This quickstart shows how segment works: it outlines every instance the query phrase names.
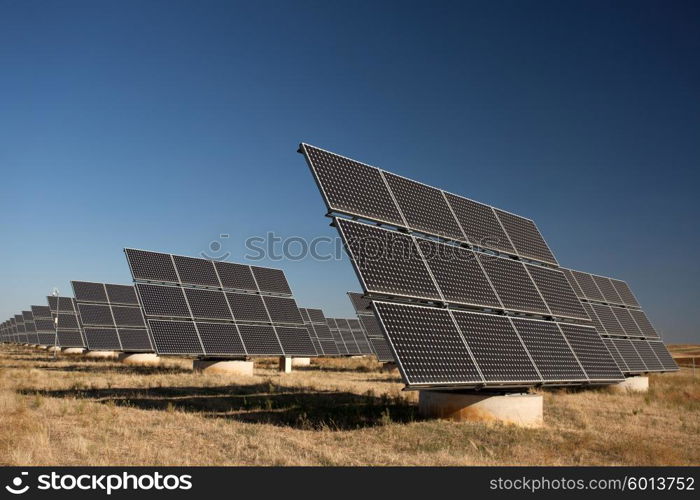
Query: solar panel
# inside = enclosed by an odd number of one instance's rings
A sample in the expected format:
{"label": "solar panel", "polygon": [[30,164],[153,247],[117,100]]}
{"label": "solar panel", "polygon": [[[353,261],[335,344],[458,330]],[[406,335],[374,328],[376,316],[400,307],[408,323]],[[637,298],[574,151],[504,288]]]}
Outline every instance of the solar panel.
{"label": "solar panel", "polygon": [[209,355],[247,355],[236,325],[232,323],[210,323],[197,321],[197,327],[205,352]]}
{"label": "solar panel", "polygon": [[220,284],[212,261],[208,260],[176,255],[172,256],[180,282],[184,284],[208,286],[218,288]]}
{"label": "solar panel", "polygon": [[405,225],[397,207],[390,195],[388,188],[379,169],[361,163],[317,148],[303,143],[299,150],[304,154],[323,196],[329,212],[336,211],[401,226]]}
{"label": "solar panel", "polygon": [[220,280],[222,287],[239,290],[252,291],[257,291],[257,286],[250,266],[235,263],[215,261],[214,264]]}
{"label": "solar panel", "polygon": [[610,307],[616,318],[622,327],[626,335],[635,337],[639,337],[644,336],[639,328],[628,310],[616,307]]}
{"label": "solar panel", "polygon": [[54,313],[59,312],[74,313],[75,309],[74,305],[73,298],[69,297],[49,296],[47,298],[49,305],[50,310]]}
{"label": "solar panel", "polygon": [[571,270],[571,272],[583,293],[585,298],[592,300],[604,301],[604,298],[598,287],[590,274],[579,271]]}
{"label": "solar panel", "polygon": [[615,289],[615,290],[621,299],[623,304],[634,307],[641,307],[635,296],[629,287],[627,283],[621,280],[610,278],[610,280]]}
{"label": "solar panel", "polygon": [[630,340],[626,339],[613,338],[612,341],[627,367],[627,373],[642,373],[646,371],[646,366],[634,346]]}
{"label": "solar panel", "polygon": [[609,335],[625,336],[626,334],[613,312],[611,307],[607,305],[597,304],[590,304],[605,329],[605,332]]}
{"label": "solar panel", "polygon": [[410,229],[458,241],[467,241],[458,224],[442,192],[437,189],[384,171],[383,175],[404,218]]}
{"label": "solar panel", "polygon": [[647,371],[664,371],[664,367],[657,357],[654,351],[646,340],[633,340],[631,341],[646,367]]}
{"label": "solar panel", "polygon": [[103,283],[87,282],[75,281],[77,282],[73,282],[73,289],[75,297],[77,301],[98,302],[105,303],[109,302],[105,288]]}
{"label": "solar panel", "polygon": [[548,321],[540,321],[527,319],[511,318],[512,323],[530,355],[544,382],[577,381],[587,381],[586,375],[563,335],[555,323]]}
{"label": "solar panel", "polygon": [[342,219],[334,219],[344,241],[348,252],[366,291],[389,295],[397,295],[435,300],[442,300],[425,263],[421,258],[414,240],[409,236],[375,227]]}
{"label": "solar panel", "polygon": [[126,256],[133,276],[135,280],[153,281],[174,283],[178,283],[178,276],[171,256],[167,254],[146,251],[133,249],[125,249]]}
{"label": "solar panel", "polygon": [[145,324],[140,307],[120,306],[112,306],[112,311],[116,327],[138,327],[145,328]]}
{"label": "solar panel", "polygon": [[454,311],[453,316],[486,382],[494,382],[511,383],[515,382],[536,383],[542,380],[529,355],[509,319],[503,316]]}
{"label": "solar panel", "polygon": [[180,318],[190,318],[190,313],[183,289],[178,287],[138,283],[135,285],[142,304],[144,312],[146,316],[154,316]]}
{"label": "solar panel", "polygon": [[118,336],[122,346],[121,349],[126,352],[147,352],[154,351],[145,328],[118,328]]}
{"label": "solar panel", "polygon": [[464,248],[426,240],[416,240],[419,248],[442,295],[446,301],[459,304],[483,306],[495,308],[503,308],[487,278],[474,252]]}
{"label": "solar panel", "polygon": [[85,345],[82,339],[81,332],[77,331],[59,331],[57,335],[58,337],[58,341],[57,345],[63,347],[84,347]]}
{"label": "solar panel", "polygon": [[265,306],[273,323],[293,324],[302,325],[303,321],[299,312],[297,304],[293,298],[270,296],[265,296],[264,299]]}
{"label": "solar panel", "polygon": [[582,290],[575,278],[571,270],[564,268],[559,268],[564,274],[567,280],[578,298],[585,298],[585,295]]}
{"label": "solar panel", "polygon": [[617,364],[621,372],[628,373],[629,369],[626,364],[621,354],[618,350],[615,344],[611,338],[603,338],[603,341]]}
{"label": "solar panel", "polygon": [[276,328],[276,332],[285,354],[290,355],[294,355],[305,356],[311,352],[315,352],[315,348],[313,344],[306,328],[298,327],[278,326]]}
{"label": "solar panel", "polygon": [[558,265],[557,261],[544,240],[535,223],[531,220],[499,209],[495,209],[496,214],[501,224],[519,255],[526,258],[540,261],[551,264]]}
{"label": "solar panel", "polygon": [[32,313],[35,319],[39,318],[44,319],[46,318],[51,319],[52,317],[50,308],[47,306],[42,306],[32,305],[31,307]]}
{"label": "solar panel", "polygon": [[647,338],[657,339],[660,337],[644,312],[640,310],[629,310],[630,314],[631,314],[643,335]]}
{"label": "solar panel", "polygon": [[455,323],[447,310],[434,308],[374,301],[373,304],[378,318],[396,355],[399,369],[406,385],[410,387],[422,386],[481,385],[483,380]]}
{"label": "solar panel", "polygon": [[549,315],[550,313],[525,268],[522,262],[507,258],[503,258],[480,254],[478,258],[489,279],[505,308],[509,310]]}
{"label": "solar panel", "polygon": [[515,251],[492,207],[455,195],[444,192],[445,196],[470,244],[479,247],[515,254]]}
{"label": "solar panel", "polygon": [[121,351],[122,348],[116,328],[96,328],[85,326],[85,332],[86,342],[88,350],[110,350]]}
{"label": "solar panel", "polygon": [[668,350],[665,345],[661,342],[649,341],[649,346],[654,352],[661,363],[664,369],[668,371],[676,371],[679,369],[676,363]]}
{"label": "solar panel", "polygon": [[226,297],[224,292],[218,290],[196,289],[185,289],[184,291],[191,314],[194,319],[210,319],[233,320],[232,314],[227,302]]}
{"label": "solar panel", "polygon": [[589,320],[588,316],[567,280],[564,274],[560,270],[545,268],[540,266],[530,265],[526,264],[526,268],[553,315],[558,317]]}
{"label": "solar panel", "polygon": [[594,328],[580,325],[560,323],[558,325],[566,339],[587,375],[590,381],[596,382],[623,380],[623,376],[619,369],[617,364],[600,337]]}
{"label": "solar panel", "polygon": [[622,304],[623,302],[609,278],[601,276],[596,275],[592,275],[593,279],[604,298],[605,302],[613,304]]}
{"label": "solar panel", "polygon": [[156,352],[160,354],[169,354],[173,355],[182,354],[204,354],[200,339],[195,326],[194,322],[184,321],[158,320],[149,319],[148,324],[153,339]]}
{"label": "solar panel", "polygon": [[239,330],[248,354],[271,355],[280,355],[284,354],[273,326],[263,325],[240,325]]}
{"label": "solar panel", "polygon": [[291,295],[292,293],[283,271],[276,269],[251,266],[252,271],[258,287],[259,291],[264,292],[280,294]]}
{"label": "solar panel", "polygon": [[606,334],[606,331],[602,323],[598,317],[594,310],[590,304],[586,302],[582,302],[581,304],[585,310],[591,320],[593,325],[600,334]]}
{"label": "solar panel", "polygon": [[370,299],[364,297],[363,294],[355,292],[348,292],[348,295],[355,310],[358,315],[364,313],[373,315],[373,311]]}
{"label": "solar panel", "polygon": [[130,285],[108,284],[104,284],[107,293],[108,299],[111,304],[138,305],[138,301],[134,287]]}
{"label": "solar panel", "polygon": [[105,304],[89,304],[79,303],[78,305],[79,311],[83,325],[90,326],[106,326],[110,327],[114,326],[114,322],[109,305]]}
{"label": "solar panel", "polygon": [[310,321],[316,323],[321,323],[326,324],[326,320],[322,310],[320,309],[307,309]]}
{"label": "solar panel", "polygon": [[270,319],[261,296],[248,294],[236,293],[227,293],[226,295],[234,317],[236,321],[251,322],[261,322],[270,323]]}

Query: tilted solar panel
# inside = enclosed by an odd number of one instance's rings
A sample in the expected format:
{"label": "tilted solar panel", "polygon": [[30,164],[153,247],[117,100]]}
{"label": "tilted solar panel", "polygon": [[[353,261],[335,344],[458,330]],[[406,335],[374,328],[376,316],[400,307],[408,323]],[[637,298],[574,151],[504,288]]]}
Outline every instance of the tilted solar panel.
{"label": "tilted solar panel", "polygon": [[558,265],[557,261],[542,236],[535,223],[531,220],[499,209],[495,209],[498,218],[519,255],[526,258],[540,261],[551,264]]}

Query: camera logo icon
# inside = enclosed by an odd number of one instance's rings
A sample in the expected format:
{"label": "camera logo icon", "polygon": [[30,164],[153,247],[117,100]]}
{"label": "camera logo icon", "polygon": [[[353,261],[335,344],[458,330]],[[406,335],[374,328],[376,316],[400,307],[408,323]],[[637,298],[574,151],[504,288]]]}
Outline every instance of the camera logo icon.
{"label": "camera logo icon", "polygon": [[22,487],[23,481],[23,476],[27,476],[29,472],[21,472],[21,475],[16,477],[12,480],[12,485],[6,485],[5,487],[8,492],[18,495],[23,494],[29,490],[29,484]]}

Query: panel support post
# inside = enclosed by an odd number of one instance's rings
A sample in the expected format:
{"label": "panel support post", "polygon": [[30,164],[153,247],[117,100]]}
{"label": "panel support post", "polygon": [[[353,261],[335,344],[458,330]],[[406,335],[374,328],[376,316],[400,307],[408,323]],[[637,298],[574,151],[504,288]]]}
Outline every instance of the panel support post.
{"label": "panel support post", "polygon": [[292,358],[290,357],[280,356],[279,361],[279,372],[284,373],[291,373],[292,371]]}

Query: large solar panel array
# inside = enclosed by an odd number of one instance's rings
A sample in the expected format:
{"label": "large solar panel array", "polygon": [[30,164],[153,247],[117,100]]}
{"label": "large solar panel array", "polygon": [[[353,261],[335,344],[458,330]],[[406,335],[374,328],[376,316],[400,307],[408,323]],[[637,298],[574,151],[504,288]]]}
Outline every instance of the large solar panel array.
{"label": "large solar panel array", "polygon": [[[373,304],[377,317],[407,385],[411,387],[613,383],[623,378],[618,351],[598,333],[597,318],[592,316],[582,298],[581,289],[560,266],[533,221],[378,169],[303,143],[299,150],[305,157],[325,201],[328,213],[340,234],[364,290],[364,297]],[[623,282],[590,278],[601,299],[615,297],[615,304],[632,306],[636,299]],[[612,311],[615,320],[633,324],[629,316],[639,313]],[[634,343],[650,359],[657,345],[645,349]],[[659,367],[663,364],[646,363],[645,368]]]}
{"label": "large solar panel array", "polygon": [[348,292],[348,295],[359,319],[361,325],[373,352],[379,361],[384,362],[394,362],[394,357],[380,325],[375,316],[370,300],[365,298],[361,293],[353,292]]}
{"label": "large solar panel array", "polygon": [[37,333],[38,344],[47,346],[52,345],[57,342],[53,316],[49,306],[36,305],[32,305],[31,310],[35,325],[35,329]]}
{"label": "large solar panel array", "polygon": [[62,347],[69,347],[82,348],[86,347],[81,328],[75,301],[72,297],[48,296],[47,299],[56,328],[57,334],[57,346]]}
{"label": "large solar panel array", "polygon": [[88,350],[111,350],[127,352],[154,352],[146,327],[145,321],[133,286],[81,281],[72,281],[72,285],[80,321],[82,325]]}
{"label": "large solar panel array", "polygon": [[317,356],[316,350],[292,294],[285,276],[281,270],[125,248],[126,255],[154,348],[158,354],[187,355],[206,357],[290,356]]}
{"label": "large solar panel array", "polygon": [[352,318],[327,318],[327,323],[336,343],[338,349],[341,355],[357,356],[374,354],[371,348],[370,344],[358,319]]}
{"label": "large solar panel array", "polygon": [[340,355],[336,342],[328,326],[326,317],[321,309],[307,308],[300,308],[300,312],[311,337],[313,343],[319,356],[336,356]]}
{"label": "large solar panel array", "polygon": [[627,283],[621,280],[569,269],[562,269],[580,301],[610,350],[623,373],[631,375],[641,373],[675,371],[678,367]]}

